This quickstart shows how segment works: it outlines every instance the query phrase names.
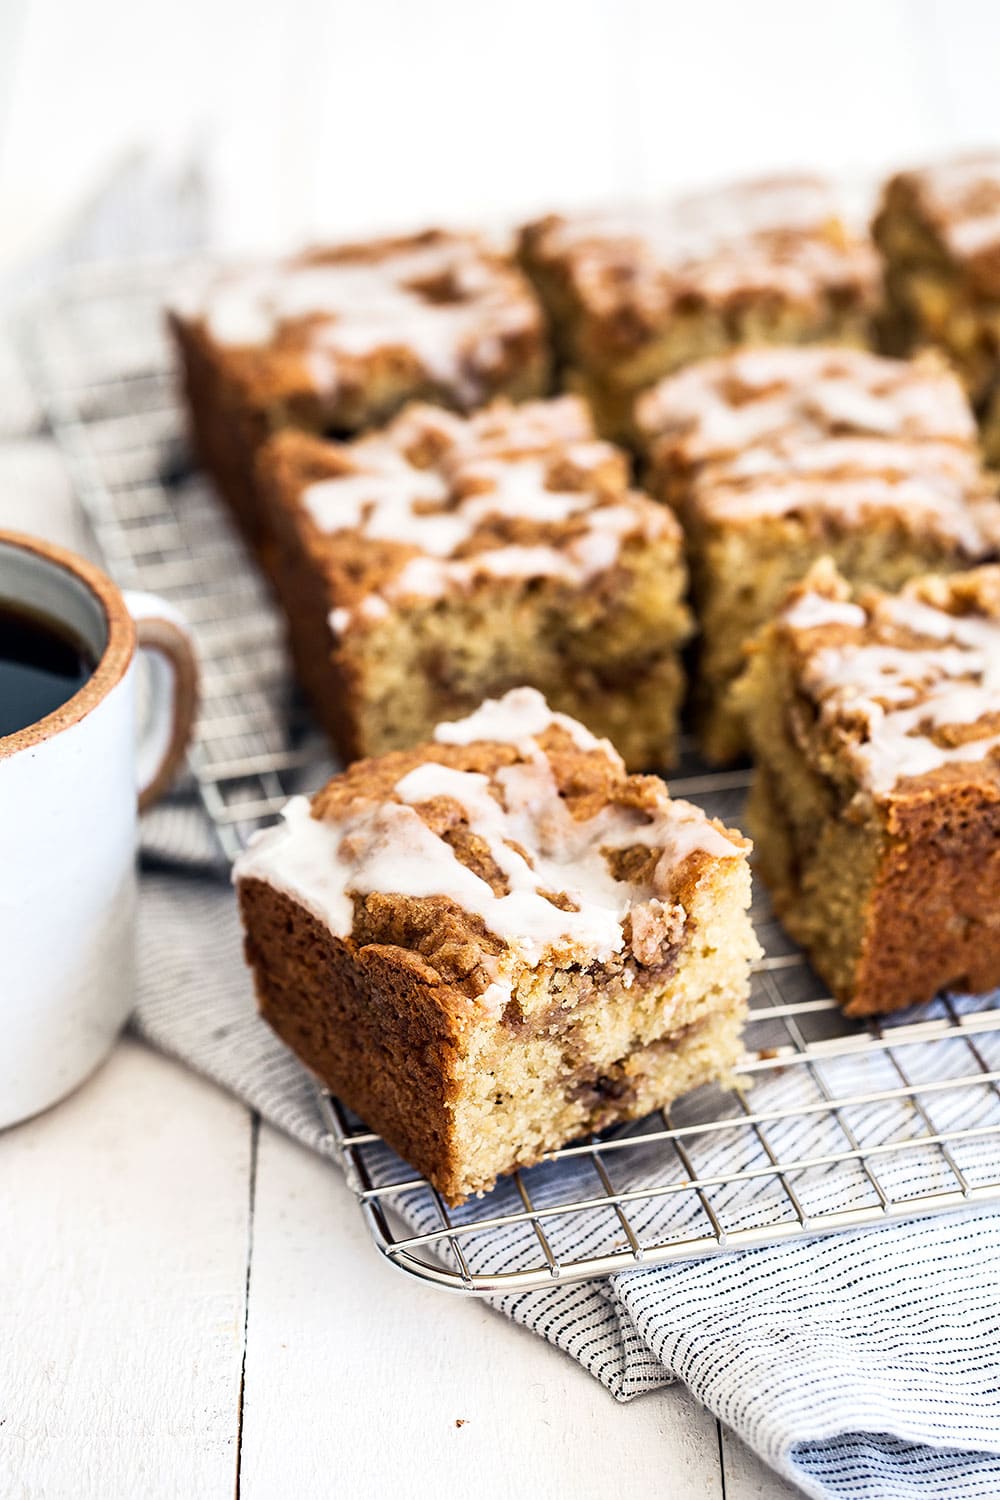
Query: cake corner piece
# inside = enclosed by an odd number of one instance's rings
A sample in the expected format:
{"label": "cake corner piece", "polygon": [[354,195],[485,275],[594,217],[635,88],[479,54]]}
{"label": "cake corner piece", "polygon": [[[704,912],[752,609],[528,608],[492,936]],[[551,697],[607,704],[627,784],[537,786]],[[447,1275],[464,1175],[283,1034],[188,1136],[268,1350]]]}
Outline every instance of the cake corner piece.
{"label": "cake corner piece", "polygon": [[314,433],[354,433],[381,425],[410,400],[436,401],[455,410],[472,410],[499,394],[518,400],[541,396],[550,384],[550,360],[542,308],[509,252],[477,233],[431,229],[416,233],[320,247],[275,262],[225,267],[196,287],[184,288],[167,314],[168,330],[176,347],[195,447],[247,538],[267,560],[272,539],[267,508],[256,490],[255,455],[273,432],[289,429]]}
{"label": "cake corner piece", "polygon": [[749,812],[758,866],[772,893],[779,917],[852,1017],[886,1013],[930,1000],[944,988],[980,993],[1000,983],[1000,694],[994,665],[1000,658],[1000,566],[986,566],[963,573],[914,579],[895,595],[871,589],[856,594],[826,561],[791,593],[785,611],[760,634],[738,689],[756,760]]}
{"label": "cake corner piece", "polygon": [[969,152],[895,173],[885,182],[871,229],[883,261],[886,302],[885,339],[899,353],[930,345],[944,349],[961,375],[976,409],[982,409],[1000,388],[1000,149]]}
{"label": "cake corner piece", "polygon": [[638,393],[670,372],[738,345],[825,343],[867,344],[876,304],[877,264],[871,244],[848,224],[833,184],[812,175],[793,172],[738,182],[660,203],[567,215],[550,214],[521,228],[520,259],[547,310],[555,344],[570,384],[589,398],[601,433],[632,444],[637,438],[633,407]]}
{"label": "cake corner piece", "polygon": [[749,917],[748,841],[670,794],[658,777],[627,775],[616,751],[571,719],[550,710],[539,692],[519,688],[485,704],[467,719],[440,725],[433,742],[352,765],[311,799],[293,799],[280,825],[257,836],[234,867],[247,951],[263,1016],[313,1073],[454,1204],[489,1189],[499,1176],[537,1161],[576,1137],[650,1112],[703,1082],[730,1080],[739,1060],[751,965],[759,952]]}

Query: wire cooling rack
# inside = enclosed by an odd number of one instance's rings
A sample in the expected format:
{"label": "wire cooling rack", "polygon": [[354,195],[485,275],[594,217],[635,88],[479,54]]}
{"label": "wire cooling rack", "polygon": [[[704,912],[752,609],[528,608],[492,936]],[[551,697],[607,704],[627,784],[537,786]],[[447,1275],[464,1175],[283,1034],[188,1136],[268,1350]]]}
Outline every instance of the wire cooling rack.
{"label": "wire cooling rack", "polygon": [[[455,1210],[333,1097],[321,1097],[330,1135],[378,1249],[398,1268],[451,1289],[495,1293],[536,1288],[702,1255],[1000,1200],[1000,997],[942,996],[934,1005],[868,1025],[847,1023],[773,919],[760,892],[753,913],[766,954],[756,970],[740,1085],[728,1093],[711,1086],[636,1124],[575,1143],[534,1168],[518,1172],[480,1199]],[[159,264],[74,274],[36,306],[23,332],[28,369],[109,565],[120,584],[160,591],[184,610],[195,631],[203,662],[204,702],[191,768],[224,862],[234,857],[252,831],[271,820],[290,794],[318,787],[334,767],[291,688],[280,619],[233,526],[189,459],[160,311],[169,287],[191,267]],[[689,754],[670,786],[729,822],[739,822],[748,772],[707,774]]]}

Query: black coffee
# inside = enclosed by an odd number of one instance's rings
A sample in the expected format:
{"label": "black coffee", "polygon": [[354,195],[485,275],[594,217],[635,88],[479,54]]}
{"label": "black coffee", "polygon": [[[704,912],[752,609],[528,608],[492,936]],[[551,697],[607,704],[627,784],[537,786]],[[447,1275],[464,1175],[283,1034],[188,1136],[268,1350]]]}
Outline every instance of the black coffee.
{"label": "black coffee", "polygon": [[35,723],[67,702],[90,677],[96,664],[86,645],[61,623],[21,606],[0,600],[0,737],[11,734]]}

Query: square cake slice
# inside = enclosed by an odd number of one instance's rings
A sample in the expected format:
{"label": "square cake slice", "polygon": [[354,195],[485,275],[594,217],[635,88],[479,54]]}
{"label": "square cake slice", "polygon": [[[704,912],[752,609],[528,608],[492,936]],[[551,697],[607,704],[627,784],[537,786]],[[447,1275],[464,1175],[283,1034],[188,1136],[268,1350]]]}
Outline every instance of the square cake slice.
{"label": "square cake slice", "polygon": [[[975,405],[982,409],[1000,383],[1000,151],[992,150],[898,173],[886,183],[872,231],[883,257],[887,303],[887,339],[901,353],[929,344],[944,349],[960,373]],[[994,461],[1000,461],[1000,427],[991,427],[988,434]]]}
{"label": "square cake slice", "polygon": [[679,367],[742,344],[825,342],[867,343],[876,302],[878,265],[871,244],[846,226],[836,195],[822,179],[792,175],[746,182],[663,204],[573,217],[551,215],[521,230],[521,259],[546,305],[569,383],[589,396],[605,436],[633,438],[632,409],[636,393]]}
{"label": "square cake slice", "polygon": [[529,285],[512,260],[475,235],[430,230],[413,236],[317,250],[277,264],[222,271],[214,282],[180,297],[169,321],[180,352],[196,444],[202,460],[252,541],[266,546],[270,530],[254,489],[254,452],[272,432],[289,427],[320,433],[351,433],[383,422],[411,398],[434,400],[465,411],[501,394],[517,399],[541,395],[547,387],[549,364],[543,314]]}
{"label": "square cake slice", "polygon": [[756,761],[749,813],[760,869],[772,891],[778,914],[850,1016],[888,1012],[931,999],[942,987],[978,992],[1000,985],[1000,567],[910,581],[898,595],[864,591],[852,601],[847,583],[825,562],[795,591],[783,613],[762,633],[739,689]]}
{"label": "square cake slice", "polygon": [[630,488],[625,454],[595,437],[589,415],[579,397],[516,405],[501,401],[466,419],[428,406],[412,405],[382,431],[344,444],[296,434],[278,435],[261,454],[261,487],[275,531],[274,578],[288,618],[298,673],[336,746],[347,759],[411,745],[429,737],[438,720],[459,717],[488,697],[526,683],[542,690],[553,704],[614,741],[631,769],[659,770],[673,762],[684,676],[679,651],[690,632],[680,528],[668,510]]}
{"label": "square cake slice", "polygon": [[258,835],[234,867],[249,959],[263,1016],[313,1073],[455,1204],[585,1133],[650,1112],[704,1081],[729,1078],[739,1058],[751,963],[759,952],[747,912],[750,895],[747,840],[670,794],[658,778],[629,776],[615,751],[571,719],[550,711],[537,691],[522,688],[485,704],[468,719],[441,725],[430,743],[350,767],[313,798],[292,800],[280,826]]}
{"label": "square cake slice", "polygon": [[743,350],[703,362],[664,380],[641,398],[636,414],[648,460],[647,486],[675,509],[683,525],[700,639],[695,695],[700,734],[706,754],[714,761],[730,760],[746,743],[729,688],[743,665],[745,644],[775,612],[789,588],[823,555],[831,556],[851,583],[895,589],[913,575],[965,568],[999,555],[1000,505],[980,463],[974,418],[958,379],[932,354],[913,362],[890,360],[859,350],[820,347]]}

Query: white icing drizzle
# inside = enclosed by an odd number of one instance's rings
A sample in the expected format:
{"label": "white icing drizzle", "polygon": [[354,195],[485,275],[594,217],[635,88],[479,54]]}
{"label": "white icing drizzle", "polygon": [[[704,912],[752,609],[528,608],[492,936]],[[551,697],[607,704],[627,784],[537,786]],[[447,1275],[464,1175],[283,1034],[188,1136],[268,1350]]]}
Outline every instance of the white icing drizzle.
{"label": "white icing drizzle", "polygon": [[[820,705],[821,717],[829,723],[844,719],[864,727],[865,739],[850,751],[866,785],[875,793],[887,794],[906,778],[920,776],[945,765],[980,762],[1000,747],[1000,734],[986,734],[955,745],[938,744],[931,734],[947,727],[969,725],[1000,712],[1000,621],[982,616],[957,616],[907,594],[881,597],[870,616],[839,622],[863,628],[867,621],[894,626],[942,644],[913,647],[860,640],[818,650],[809,658],[803,673],[803,684]],[[782,618],[803,628],[824,623],[823,608],[852,609],[834,600],[806,606],[807,595]],[[816,618],[794,620],[795,608]]]}
{"label": "white icing drizzle", "polygon": [[794,629],[814,629],[836,624],[861,628],[866,622],[866,614],[860,606],[850,602],[833,599],[815,592],[805,592],[791,605],[784,610],[781,617],[784,623]]}
{"label": "white icing drizzle", "polygon": [[353,920],[353,902],[349,891],[350,867],[340,856],[340,838],[331,838],[330,825],[313,818],[309,801],[305,796],[295,796],[284,806],[279,825],[255,832],[232,868],[234,882],[258,878],[301,904],[335,935],[345,936],[350,932]]}
{"label": "white icing drizzle", "polygon": [[869,246],[844,232],[836,199],[829,186],[816,178],[789,176],[742,183],[660,204],[647,204],[547,221],[538,246],[543,258],[567,259],[580,286],[598,285],[603,268],[627,261],[633,272],[632,291],[647,304],[651,296],[668,303],[672,290],[662,279],[667,275],[709,297],[722,299],[742,290],[779,291],[792,298],[810,301],[827,285],[867,290],[875,278],[875,260]]}
{"label": "white icing drizzle", "polygon": [[270,344],[285,325],[299,323],[312,376],[319,390],[333,395],[339,383],[344,362],[363,360],[389,348],[409,350],[428,378],[466,402],[482,396],[482,376],[501,365],[505,337],[540,331],[540,314],[518,272],[489,258],[473,240],[454,235],[426,245],[410,244],[383,255],[325,262],[301,261],[228,274],[209,290],[200,309],[212,338],[225,345],[259,348]]}
{"label": "white icing drizzle", "polygon": [[953,443],[932,441],[917,443],[871,437],[819,437],[815,441],[800,440],[798,433],[772,445],[751,446],[703,472],[722,484],[760,477],[775,479],[822,475],[827,478],[870,476],[892,479],[910,478],[954,489],[961,485],[967,493],[975,488],[981,474],[974,448]]}
{"label": "white icing drizzle", "polygon": [[988,214],[984,214],[954,222],[948,228],[947,239],[955,255],[973,257],[1000,245],[1000,209]]}
{"label": "white icing drizzle", "polygon": [[758,182],[748,182],[680,197],[665,203],[638,203],[556,219],[547,229],[547,248],[555,254],[592,240],[636,240],[671,261],[680,263],[711,255],[730,242],[779,231],[815,232],[837,216],[837,206],[829,187],[817,179],[788,177]]}
{"label": "white icing drizzle", "polygon": [[[488,777],[429,763],[418,767],[396,784],[395,792],[405,803],[416,804],[437,797],[449,797],[463,808],[471,832],[482,838],[509,885],[509,893],[500,896],[454,857],[450,861],[433,849],[411,867],[395,862],[390,876],[403,895],[447,895],[466,911],[479,916],[489,930],[509,944],[516,945],[523,960],[533,967],[546,951],[565,943],[584,946],[604,961],[623,946],[622,922],[633,894],[629,886],[614,880],[594,838],[594,829],[574,821],[558,797],[546,757],[540,753],[531,762],[501,769],[496,779],[504,791],[504,806],[490,793]],[[563,892],[578,909],[566,912],[546,898],[541,892]],[[377,882],[381,872],[364,871],[368,889],[383,889]],[[531,852],[530,862],[511,842]],[[456,881],[451,865],[464,873]]]}
{"label": "white icing drizzle", "polygon": [[639,423],[647,438],[673,437],[689,464],[731,459],[749,446],[770,447],[788,438],[798,451],[804,443],[849,436],[953,444],[973,452],[976,436],[975,420],[960,384],[951,372],[933,363],[889,360],[860,350],[818,347],[748,349],[702,362],[662,381],[639,402]]}
{"label": "white icing drizzle", "polygon": [[[466,420],[453,417],[443,424],[434,408],[412,407],[384,431],[344,447],[350,470],[307,486],[300,501],[315,526],[330,535],[348,531],[364,538],[406,544],[420,551],[352,612],[338,609],[330,619],[335,634],[341,637],[354,621],[384,618],[387,600],[410,596],[437,597],[456,587],[471,587],[479,577],[554,577],[578,585],[615,566],[624,539],[632,534],[649,540],[680,535],[671,513],[627,489],[627,469],[621,451],[594,438],[583,404],[572,398],[520,407],[496,406]],[[529,544],[498,544],[490,523],[496,520],[530,520],[542,534]],[[434,442],[433,467],[420,466],[414,459],[425,459],[428,438]]]}
{"label": "white icing drizzle", "polygon": [[891,361],[862,351],[821,348],[743,350],[695,366],[663,382],[640,403],[640,420],[661,476],[680,475],[686,488],[681,503],[694,518],[734,522],[797,512],[817,515],[855,528],[870,517],[886,516],[912,534],[931,535],[979,560],[1000,545],[1000,507],[984,482],[972,411],[956,377],[935,361]]}
{"label": "white icing drizzle", "polygon": [[967,156],[935,164],[911,174],[925,208],[947,247],[956,258],[974,258],[1000,246],[1000,151]]}
{"label": "white icing drizzle", "polygon": [[[468,744],[483,738],[516,744],[520,760],[498,770],[494,778],[429,762],[416,766],[394,786],[394,800],[375,803],[359,798],[339,822],[312,818],[305,798],[291,800],[278,827],[258,835],[236,863],[235,880],[262,879],[302,904],[340,938],[351,934],[354,896],[378,892],[413,898],[441,896],[478,917],[505,945],[504,955],[485,964],[493,979],[481,1000],[487,1007],[498,1007],[510,995],[512,970],[521,965],[534,967],[547,955],[605,961],[625,947],[624,921],[632,909],[670,895],[676,868],[696,850],[715,858],[738,857],[742,852],[693,805],[664,797],[652,811],[608,803],[591,819],[574,819],[558,791],[550,764],[536,737],[553,724],[564,726],[582,748],[607,752],[613,772],[621,775],[620,759],[573,720],[551,712],[539,693],[525,688],[485,704],[466,721],[439,726],[435,736],[443,743]],[[501,895],[458,859],[450,845],[431,831],[416,809],[438,797],[458,802],[471,831],[482,839],[508,887]],[[637,845],[660,851],[648,888],[613,878],[605,853]],[[566,895],[573,910],[562,910],[545,893]]]}
{"label": "white icing drizzle", "polygon": [[869,518],[890,517],[908,532],[936,536],[958,547],[971,559],[981,558],[1000,544],[1000,507],[992,497],[970,497],[968,487],[948,481],[944,474],[894,479],[881,475],[847,473],[809,478],[762,476],[749,485],[729,484],[698,491],[698,507],[702,516],[732,521],[797,513],[825,514],[842,526],[857,527]]}
{"label": "white icing drizzle", "polygon": [[477,742],[504,743],[519,746],[537,737],[556,725],[568,733],[579,749],[586,751],[600,749],[613,761],[617,770],[624,774],[624,764],[609,740],[599,740],[583,724],[569,716],[552,710],[538,689],[523,687],[511,690],[500,699],[487,699],[474,712],[459,720],[442,722],[434,729],[434,740],[444,744],[467,745]]}
{"label": "white icing drizzle", "polygon": [[[372,622],[376,622],[386,618],[390,611],[390,606],[380,595],[367,595],[358,607],[356,612],[357,616]],[[339,637],[349,629],[353,617],[351,610],[344,607],[336,607],[329,613],[328,620],[330,630],[335,637]]]}
{"label": "white icing drizzle", "polygon": [[1000,151],[986,151],[966,154],[929,165],[913,174],[925,190],[932,195],[941,207],[954,211],[962,206],[970,193],[975,192],[985,184],[995,186],[1000,194]]}

